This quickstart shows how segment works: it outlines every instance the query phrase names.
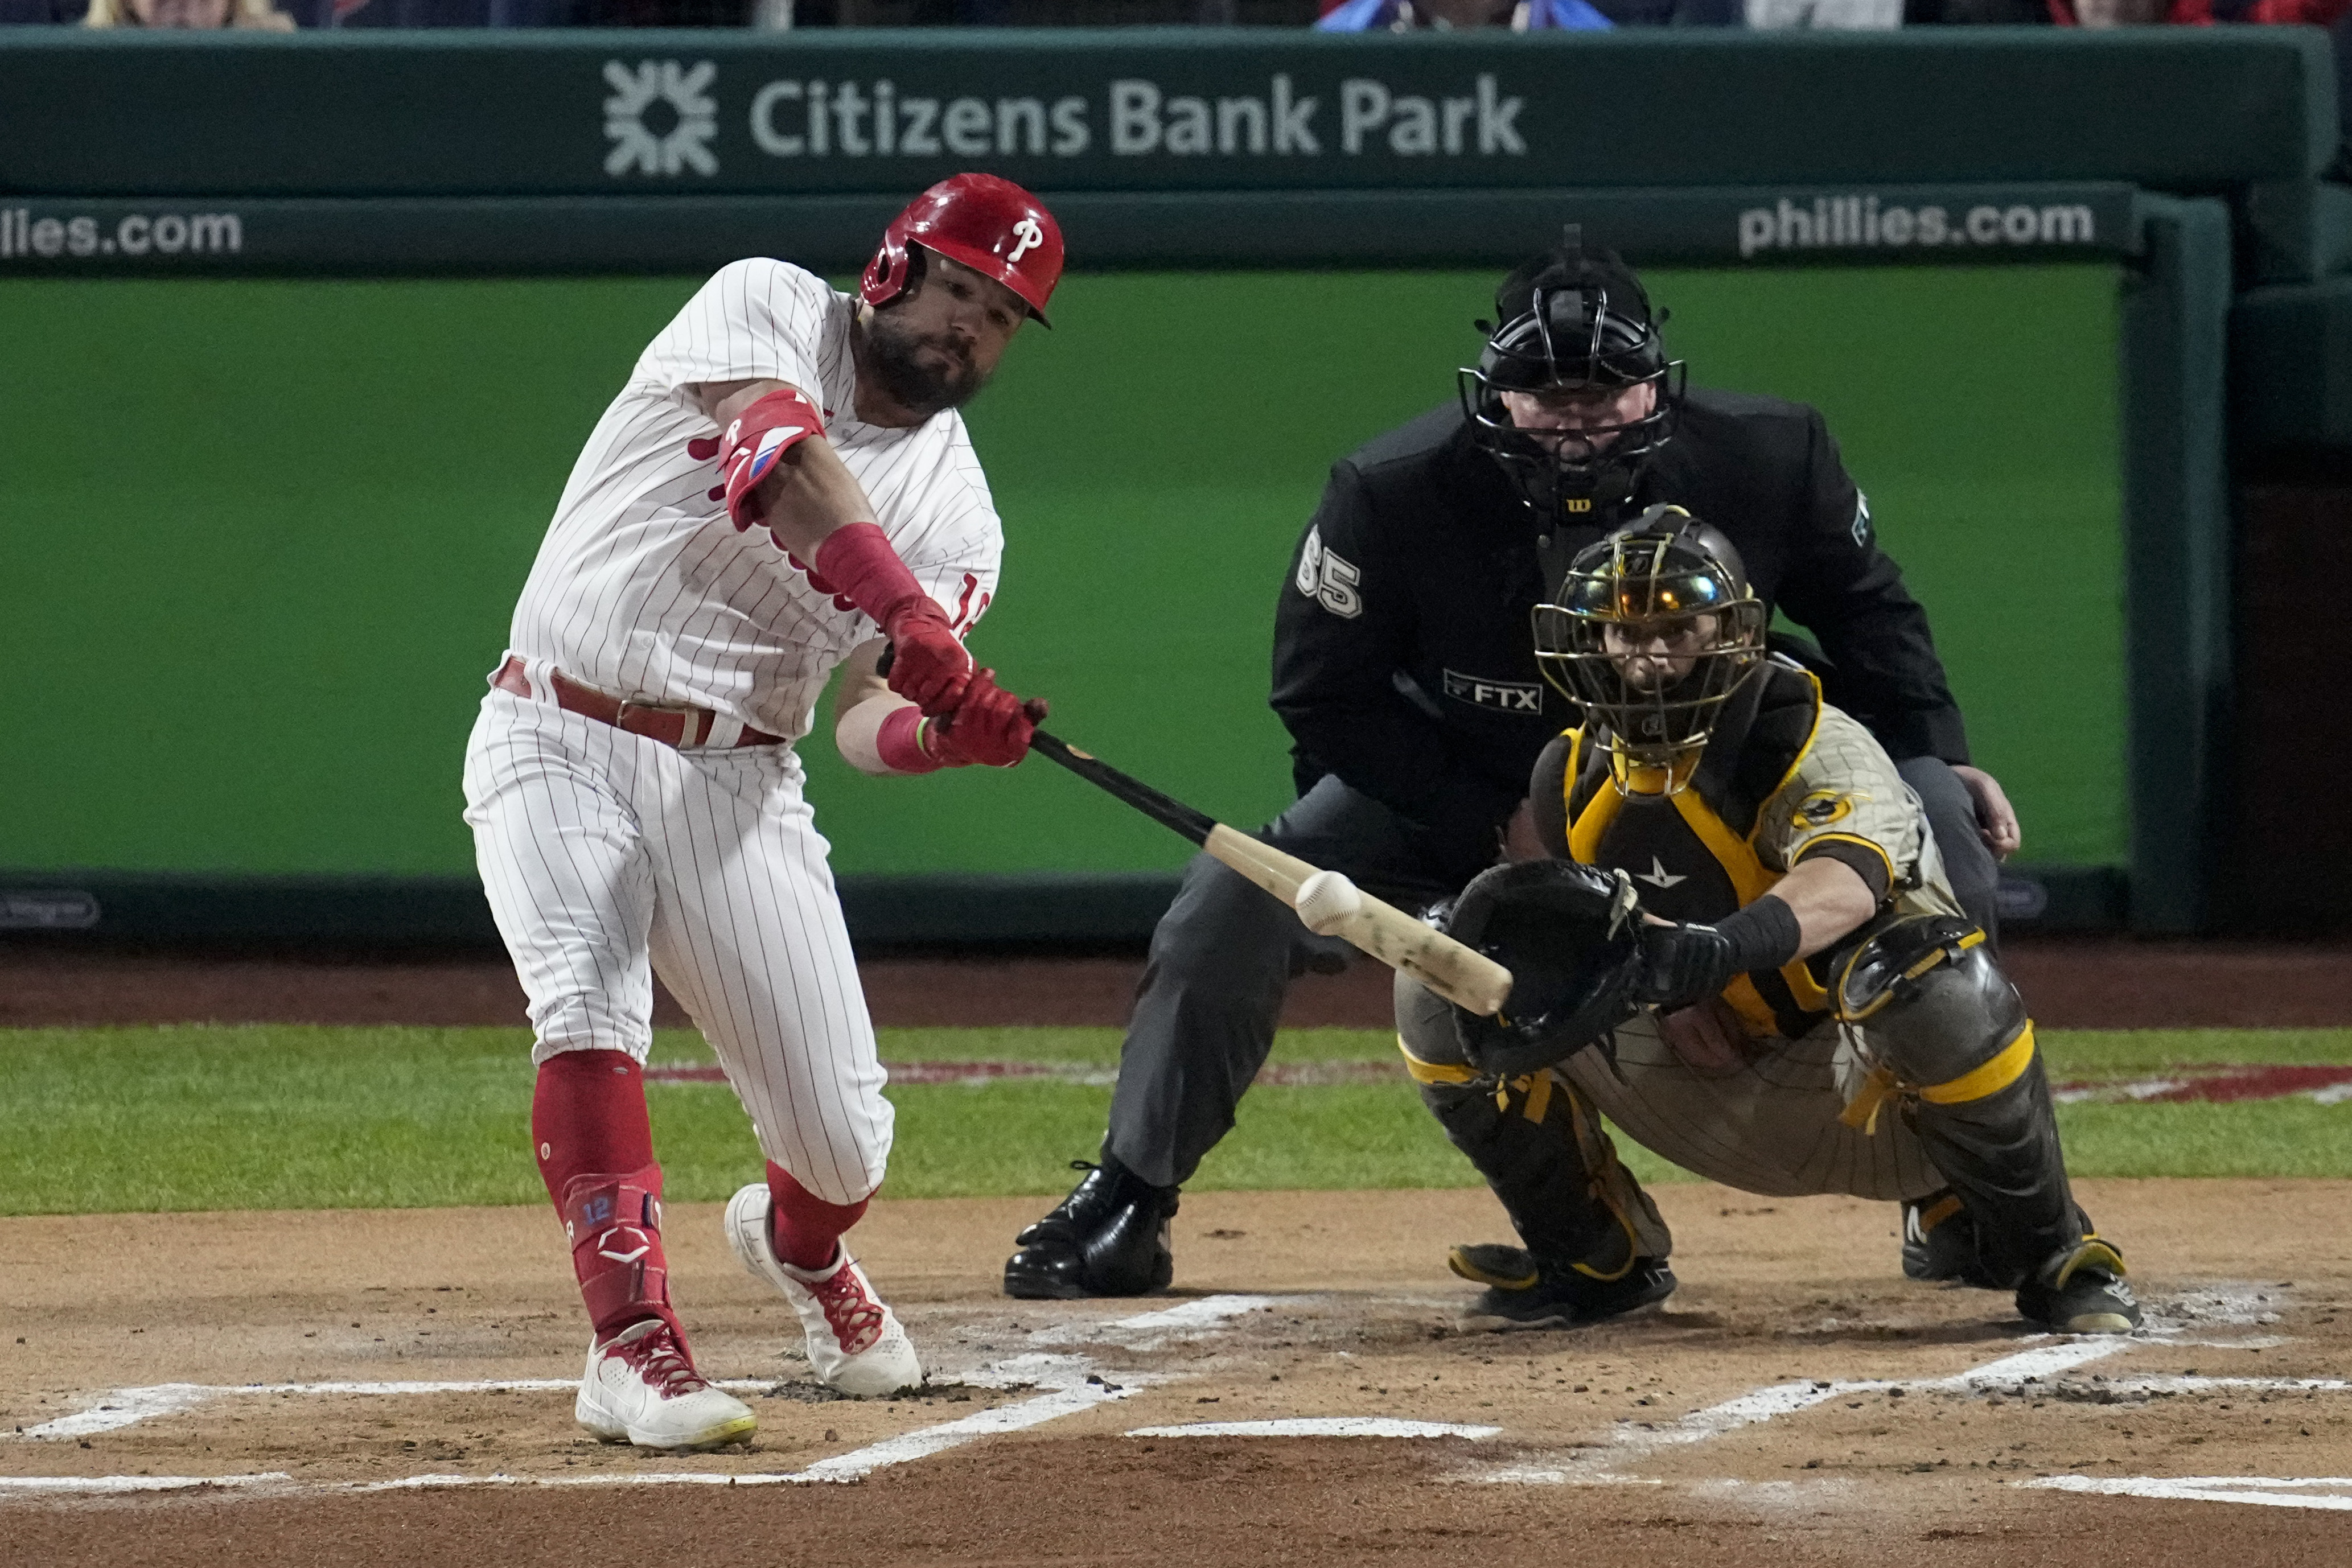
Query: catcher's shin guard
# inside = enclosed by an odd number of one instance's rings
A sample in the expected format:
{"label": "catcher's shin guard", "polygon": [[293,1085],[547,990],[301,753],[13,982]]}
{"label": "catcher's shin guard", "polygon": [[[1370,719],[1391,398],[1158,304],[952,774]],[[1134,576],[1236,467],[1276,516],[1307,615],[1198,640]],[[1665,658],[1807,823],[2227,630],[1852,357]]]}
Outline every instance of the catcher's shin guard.
{"label": "catcher's shin guard", "polygon": [[2082,1242],[2084,1228],[2069,1187],[2047,1082],[2022,1000],[1990,956],[1980,930],[1956,917],[1919,916],[1898,921],[1861,946],[1839,977],[1839,1021],[1858,1033],[1859,1052],[1872,1071],[1845,1113],[1850,1124],[1870,1126],[1886,1100],[1895,1100],[1975,1225],[1979,1274],[1970,1281],[2013,1289],[2054,1254],[2069,1251]]}
{"label": "catcher's shin guard", "polygon": [[1406,1062],[1424,1101],[1455,1145],[1488,1182],[1532,1257],[1604,1282],[1621,1278],[1643,1256],[1663,1257],[1670,1246],[1664,1227],[1596,1124],[1588,1129],[1572,1089],[1548,1071],[1504,1081],[1482,1078],[1462,1064],[1424,1061],[1407,1051]]}
{"label": "catcher's shin guard", "polygon": [[662,1172],[657,1162],[628,1173],[581,1175],[566,1185],[561,1207],[583,1300],[600,1341],[635,1322],[657,1317],[677,1327],[668,1297],[666,1259],[660,1237]]}

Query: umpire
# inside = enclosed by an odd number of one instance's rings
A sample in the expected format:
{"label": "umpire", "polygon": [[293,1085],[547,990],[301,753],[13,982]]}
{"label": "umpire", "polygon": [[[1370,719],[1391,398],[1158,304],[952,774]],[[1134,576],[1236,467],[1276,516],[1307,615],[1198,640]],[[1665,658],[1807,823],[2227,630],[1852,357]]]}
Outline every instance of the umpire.
{"label": "umpire", "polygon": [[[1573,228],[1561,247],[1520,267],[1504,281],[1477,367],[1462,371],[1460,403],[1423,415],[1337,464],[1279,596],[1270,700],[1291,734],[1298,800],[1262,834],[1270,842],[1409,909],[1447,899],[1499,855],[1538,855],[1524,797],[1536,755],[1580,716],[1538,677],[1529,627],[1533,605],[1578,552],[1652,504],[1673,503],[1717,524],[1746,561],[1756,595],[1819,640],[1773,639],[1822,676],[1828,698],[1874,733],[1923,801],[1959,903],[1990,931],[1999,856],[2017,846],[2017,821],[1995,780],[1969,766],[1963,726],[1919,607],[1874,539],[1867,502],[1845,471],[1818,412],[1803,404],[1684,386],[1682,362],[1666,361],[1645,289],[1613,252],[1584,253]],[[1223,1134],[1270,1050],[1290,978],[1344,967],[1351,949],[1307,932],[1289,910],[1220,862],[1200,855],[1156,930],[1124,1048],[1101,1159],[1065,1201],[1021,1234],[1005,1270],[1006,1294],[1025,1299],[1133,1295],[1166,1288],[1173,1274],[1168,1231],[1181,1186]]]}

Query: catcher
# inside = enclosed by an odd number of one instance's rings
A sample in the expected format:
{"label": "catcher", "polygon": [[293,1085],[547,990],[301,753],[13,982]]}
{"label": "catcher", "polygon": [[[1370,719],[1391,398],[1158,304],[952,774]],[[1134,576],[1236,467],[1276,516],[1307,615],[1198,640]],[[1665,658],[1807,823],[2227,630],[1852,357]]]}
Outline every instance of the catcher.
{"label": "catcher", "polygon": [[1540,756],[1530,793],[1549,858],[1496,867],[1473,881],[1442,919],[1448,933],[1505,963],[1516,978],[1503,1015],[1483,1019],[1398,977],[1400,1040],[1426,1103],[1495,1190],[1526,1246],[1455,1248],[1454,1271],[1489,1286],[1471,1312],[1499,1326],[1579,1325],[1656,1303],[1674,1291],[1666,1226],[1615,1155],[1600,1117],[1683,1167],[1752,1193],[1936,1201],[1916,1274],[2013,1291],[2023,1316],[2065,1333],[2125,1333],[2141,1322],[2118,1249],[2094,1235],[2072,1196],[2031,1019],[1977,927],[1960,915],[1918,801],[1862,724],[1823,703],[1814,676],[1764,652],[1767,615],[1727,539],[1676,507],[1654,507],[1574,559],[1558,597],[1534,612],[1538,663],[1586,715]]}

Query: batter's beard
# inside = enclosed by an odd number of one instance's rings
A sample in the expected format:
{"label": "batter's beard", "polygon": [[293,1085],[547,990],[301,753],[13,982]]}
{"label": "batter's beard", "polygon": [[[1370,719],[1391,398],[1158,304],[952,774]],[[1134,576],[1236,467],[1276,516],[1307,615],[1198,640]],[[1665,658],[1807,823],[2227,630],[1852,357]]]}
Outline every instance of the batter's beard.
{"label": "batter's beard", "polygon": [[[862,369],[891,401],[921,419],[965,404],[980,391],[986,379],[966,351],[961,353],[952,340],[905,331],[885,312],[877,312],[865,325]],[[944,363],[929,362],[920,356],[925,349],[938,350]]]}

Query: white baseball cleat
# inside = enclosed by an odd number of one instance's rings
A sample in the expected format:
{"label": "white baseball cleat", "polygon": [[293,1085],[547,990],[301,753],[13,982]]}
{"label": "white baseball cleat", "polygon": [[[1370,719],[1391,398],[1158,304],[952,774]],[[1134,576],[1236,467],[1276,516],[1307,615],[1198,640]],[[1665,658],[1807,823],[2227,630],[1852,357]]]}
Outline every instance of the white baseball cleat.
{"label": "white baseball cleat", "polygon": [[748,1406],[706,1382],[698,1373],[682,1341],[664,1320],[649,1319],[628,1327],[610,1341],[592,1345],[575,1406],[575,1420],[600,1440],[666,1450],[702,1449],[751,1439],[757,1427],[757,1417]]}
{"label": "white baseball cleat", "polygon": [[838,1245],[834,1265],[819,1271],[800,1270],[775,1259],[770,1239],[771,1193],[763,1182],[740,1188],[729,1202],[724,1220],[730,1244],[748,1272],[775,1287],[793,1306],[803,1325],[812,1368],[822,1383],[842,1393],[863,1397],[881,1396],[920,1385],[924,1375],[915,1350],[894,1312],[878,1297],[845,1247]]}

